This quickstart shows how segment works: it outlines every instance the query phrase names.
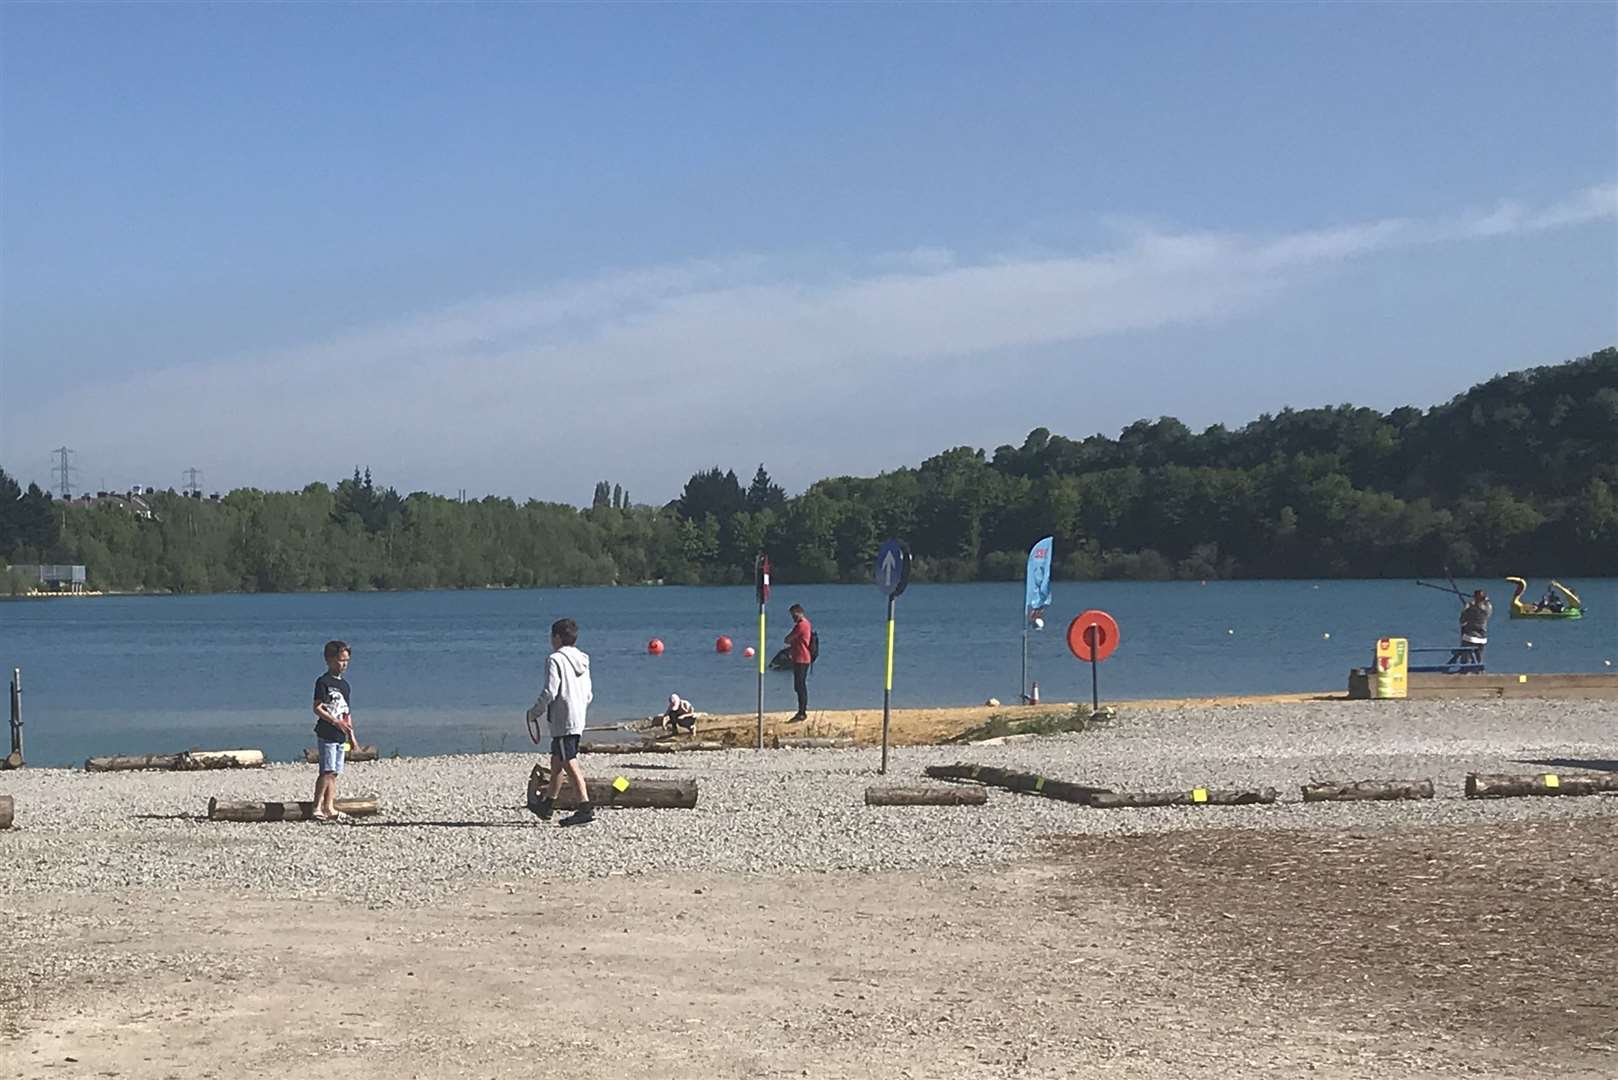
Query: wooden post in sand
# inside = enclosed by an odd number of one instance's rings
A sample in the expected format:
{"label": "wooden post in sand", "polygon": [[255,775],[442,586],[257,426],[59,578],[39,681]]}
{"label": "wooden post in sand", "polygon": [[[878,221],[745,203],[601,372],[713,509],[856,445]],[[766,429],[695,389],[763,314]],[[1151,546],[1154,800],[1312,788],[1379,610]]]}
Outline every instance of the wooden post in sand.
{"label": "wooden post in sand", "polygon": [[1536,796],[1585,796],[1603,793],[1618,793],[1618,775],[1591,776],[1587,775],[1571,776],[1549,772],[1529,775],[1491,774],[1468,773],[1465,783],[1465,796],[1473,799]]}
{"label": "wooden post in sand", "polygon": [[11,828],[14,818],[14,797],[7,795],[0,795],[0,831]]}
{"label": "wooden post in sand", "polygon": [[[223,800],[216,797],[209,800],[208,819],[218,821],[255,822],[313,820],[313,801],[269,802]],[[337,799],[334,804],[336,810],[351,817],[370,816],[378,813],[380,808],[377,798]]]}
{"label": "wooden post in sand", "polygon": [[261,768],[264,764],[264,753],[256,749],[209,751],[195,750],[172,754],[157,754],[114,756],[85,759],[85,772],[156,770],[193,771],[233,768]]}
{"label": "wooden post in sand", "polygon": [[869,806],[935,806],[984,805],[987,800],[986,788],[957,785],[934,784],[912,785],[873,785],[866,788],[865,803]]}
{"label": "wooden post in sand", "polygon": [[1306,802],[1331,801],[1380,801],[1430,799],[1434,797],[1434,786],[1430,779],[1412,780],[1322,781],[1301,786],[1302,799]]}
{"label": "wooden post in sand", "polygon": [[1256,790],[1227,790],[1203,788],[1195,788],[1183,791],[1098,793],[1091,798],[1090,805],[1099,809],[1141,807],[1174,806],[1272,804],[1277,801],[1278,793],[1273,787]]}
{"label": "wooden post in sand", "polygon": [[996,767],[957,763],[952,765],[928,766],[924,771],[927,776],[938,779],[971,780],[982,784],[1069,802],[1088,804],[1092,797],[1112,790],[1051,779],[1037,774],[1020,772]]}

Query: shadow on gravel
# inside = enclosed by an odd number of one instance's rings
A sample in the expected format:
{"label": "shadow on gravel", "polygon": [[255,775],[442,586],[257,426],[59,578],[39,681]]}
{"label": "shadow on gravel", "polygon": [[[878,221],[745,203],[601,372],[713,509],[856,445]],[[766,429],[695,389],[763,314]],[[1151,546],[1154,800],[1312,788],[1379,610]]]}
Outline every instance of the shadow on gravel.
{"label": "shadow on gravel", "polygon": [[165,820],[188,821],[200,821],[207,820],[206,815],[198,815],[187,812],[161,814],[157,813],[139,813],[130,816],[138,820]]}
{"label": "shadow on gravel", "polygon": [[1516,763],[1528,765],[1551,766],[1561,768],[1576,768],[1597,771],[1618,772],[1618,760],[1610,759],[1592,759],[1549,758],[1545,759],[1518,759]]}

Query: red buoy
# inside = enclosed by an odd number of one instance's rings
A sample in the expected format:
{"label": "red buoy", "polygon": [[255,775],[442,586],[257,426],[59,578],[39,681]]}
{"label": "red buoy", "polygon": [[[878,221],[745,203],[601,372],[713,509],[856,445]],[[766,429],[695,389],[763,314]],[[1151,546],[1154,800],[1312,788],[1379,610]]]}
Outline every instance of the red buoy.
{"label": "red buoy", "polygon": [[727,636],[720,635],[716,640],[715,645],[716,652],[721,653],[729,653],[733,647],[733,641]]}
{"label": "red buoy", "polygon": [[659,655],[663,653],[664,649],[664,643],[659,638],[652,638],[647,645],[647,652],[652,655]]}
{"label": "red buoy", "polygon": [[756,655],[753,647],[749,646],[744,648],[743,655],[746,658],[752,658]]}

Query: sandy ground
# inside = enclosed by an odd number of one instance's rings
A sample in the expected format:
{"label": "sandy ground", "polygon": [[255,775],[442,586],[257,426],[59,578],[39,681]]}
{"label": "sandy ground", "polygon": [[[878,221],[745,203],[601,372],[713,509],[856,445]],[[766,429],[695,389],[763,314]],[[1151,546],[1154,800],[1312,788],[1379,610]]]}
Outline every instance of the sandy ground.
{"label": "sandy ground", "polygon": [[6,918],[49,921],[82,960],[35,972],[29,954],[8,953],[0,1074],[34,1077],[451,1077],[615,1075],[673,1077],[1164,1077],[1258,1075],[1367,1077],[1552,1075],[1596,1079],[1618,1075],[1618,817],[1399,831],[1371,837],[1342,831],[1196,831],[1051,840],[1046,853],[997,871],[638,878],[478,887],[435,905],[385,911],[301,907],[263,896],[202,892],[24,899]]}
{"label": "sandy ground", "polygon": [[[889,710],[889,745],[932,745],[947,742],[1002,715],[1020,723],[1041,716],[1066,716],[1076,707],[1073,703],[1056,702],[1032,706],[1009,705],[897,709]],[[765,741],[778,737],[849,737],[861,745],[880,745],[883,714],[880,707],[868,710],[810,710],[807,721],[789,724],[790,711],[764,713]],[[1316,693],[1128,701],[1109,703],[1120,712],[1145,708],[1158,709],[1239,704],[1272,704],[1345,698],[1343,694],[1324,691]],[[759,719],[755,713],[703,716],[698,723],[697,738],[728,741],[745,747],[755,744]],[[1089,712],[1088,700],[1082,706]]]}

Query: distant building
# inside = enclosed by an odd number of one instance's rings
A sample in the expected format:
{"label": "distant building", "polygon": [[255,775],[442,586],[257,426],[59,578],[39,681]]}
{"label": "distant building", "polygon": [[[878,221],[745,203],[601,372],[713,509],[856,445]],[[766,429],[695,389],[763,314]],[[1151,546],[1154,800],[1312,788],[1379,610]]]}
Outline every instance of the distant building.
{"label": "distant building", "polygon": [[20,564],[6,567],[8,574],[18,574],[31,581],[37,581],[37,588],[43,591],[68,592],[85,592],[87,579],[86,568],[83,564]]}
{"label": "distant building", "polygon": [[156,516],[150,506],[146,494],[154,489],[137,486],[127,493],[99,491],[93,494],[86,493],[69,500],[70,505],[85,507],[108,507],[126,510],[138,517],[149,520],[155,520]]}

